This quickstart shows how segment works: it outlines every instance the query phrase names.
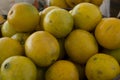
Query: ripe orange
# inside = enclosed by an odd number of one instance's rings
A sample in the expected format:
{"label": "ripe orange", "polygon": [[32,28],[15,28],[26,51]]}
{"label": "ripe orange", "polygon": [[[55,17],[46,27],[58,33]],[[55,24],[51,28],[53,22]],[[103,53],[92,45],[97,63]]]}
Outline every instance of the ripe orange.
{"label": "ripe orange", "polygon": [[74,61],[81,64],[85,64],[89,58],[98,52],[98,45],[96,41],[94,36],[90,33],[87,31],[79,29],[75,29],[77,30],[74,30],[66,37],[65,42],[65,49],[69,57]]}
{"label": "ripe orange", "polygon": [[79,75],[78,71],[76,67],[72,62],[65,60],[60,60],[54,63],[54,64],[49,67],[45,75],[45,79],[48,80],[79,80]]}
{"label": "ripe orange", "polygon": [[83,29],[89,31],[93,31],[96,26],[100,21],[102,19],[102,15],[100,9],[95,5],[91,3],[85,2],[81,3],[80,3],[73,8],[71,13],[74,19],[74,24],[76,28]]}
{"label": "ripe orange", "polygon": [[32,60],[27,57],[23,56],[12,56],[8,58],[2,63],[1,68],[1,74],[2,80],[36,80],[37,76],[37,70],[36,65],[31,61]]}
{"label": "ripe orange", "polygon": [[43,30],[43,22],[46,15],[47,14],[52,10],[60,7],[54,6],[50,6],[44,9],[44,10],[39,12],[40,18],[39,26],[39,30]]}
{"label": "ripe orange", "polygon": [[5,21],[2,26],[1,29],[2,38],[3,37],[10,37],[16,33],[16,32],[12,26],[10,25],[8,21]]}
{"label": "ripe orange", "polygon": [[109,55],[101,53],[99,53],[94,55],[88,60],[88,61],[85,68],[85,72],[88,79],[89,80],[112,80],[119,75],[120,71],[120,67],[119,64],[115,58]]}
{"label": "ripe orange", "polygon": [[48,5],[51,6],[56,6],[62,8],[68,8],[68,6],[65,1],[66,0],[49,0],[49,1]]}
{"label": "ripe orange", "polygon": [[120,32],[120,19],[114,18],[103,18],[102,20],[97,26],[95,30],[95,36],[99,44],[103,47],[107,49],[115,49],[120,48],[120,44],[119,46],[120,40],[120,36],[119,38]]}
{"label": "ripe orange", "polygon": [[31,4],[24,2],[21,2],[14,4],[10,9],[8,13],[7,18],[8,21],[12,26],[15,30],[15,31],[20,32],[29,32],[34,31],[34,30],[39,23],[39,13],[37,9]]}
{"label": "ripe orange", "polygon": [[65,37],[72,31],[74,22],[73,23],[73,18],[71,14],[66,10],[64,9],[57,8],[52,10],[45,16],[44,21],[44,25],[43,23],[44,30],[49,32],[57,38],[61,38]]}
{"label": "ripe orange", "polygon": [[3,61],[7,58],[11,56],[19,55],[23,55],[24,54],[24,50],[22,45],[17,41],[11,38],[7,37],[3,37],[1,38],[0,39],[0,65],[1,65]]}
{"label": "ripe orange", "polygon": [[49,33],[45,31],[38,31],[36,32],[35,32],[28,37],[25,43],[25,50],[26,56],[32,59],[37,65],[41,67],[41,66],[43,67],[51,65],[53,62],[57,60],[59,56],[60,50],[59,44],[57,40],[54,36]]}

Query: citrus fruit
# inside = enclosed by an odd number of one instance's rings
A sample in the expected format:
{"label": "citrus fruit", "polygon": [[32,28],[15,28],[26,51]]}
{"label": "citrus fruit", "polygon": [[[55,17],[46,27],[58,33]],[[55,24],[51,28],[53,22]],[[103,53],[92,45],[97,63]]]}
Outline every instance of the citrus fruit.
{"label": "citrus fruit", "polygon": [[53,35],[58,38],[62,38],[67,36],[72,30],[73,28],[73,23],[74,25],[73,21],[73,17],[72,16],[67,10],[63,9],[54,9],[52,10],[46,15],[44,19],[44,23],[43,26],[45,31],[47,31]]}
{"label": "citrus fruit", "polygon": [[5,21],[2,26],[1,29],[2,38],[3,37],[10,37],[16,33],[16,32],[12,26],[10,25],[8,21]]}
{"label": "citrus fruit", "polygon": [[59,8],[60,7],[54,6],[50,6],[44,9],[44,10],[39,13],[40,17],[40,21],[39,26],[42,31],[43,29],[43,24],[44,18],[48,12],[49,12],[54,9]]}
{"label": "citrus fruit", "polygon": [[24,2],[18,2],[20,3],[15,3],[10,9],[8,13],[7,19],[8,21],[12,26],[15,30],[15,31],[20,32],[30,32],[34,30],[35,28],[39,23],[39,13],[37,9],[31,4]]}
{"label": "citrus fruit", "polygon": [[88,79],[89,80],[112,80],[117,76],[118,76],[120,72],[120,68],[119,64],[114,57],[111,56],[106,54],[100,53],[93,55],[88,61],[85,68],[86,75]]}
{"label": "citrus fruit", "polygon": [[45,31],[39,31],[35,32],[28,37],[25,43],[25,50],[26,56],[32,59],[37,65],[41,67],[45,67],[50,65],[55,61],[57,60],[59,56],[60,50],[59,44],[57,40],[54,36],[49,33]]}
{"label": "citrus fruit", "polygon": [[74,61],[81,64],[85,64],[89,58],[98,52],[98,45],[96,41],[94,36],[90,33],[87,31],[79,29],[75,29],[77,30],[74,30],[66,37],[65,42],[65,49],[69,57]]}
{"label": "citrus fruit", "polygon": [[100,21],[102,19],[102,15],[100,9],[95,5],[91,3],[85,2],[81,3],[80,3],[73,8],[71,13],[74,19],[74,24],[76,28],[83,29],[89,31],[93,31],[96,26]]}
{"label": "citrus fruit", "polygon": [[65,1],[66,0],[49,0],[48,5],[51,6],[56,6],[62,8],[68,8],[68,6]]}
{"label": "citrus fruit", "polygon": [[24,54],[24,50],[22,45],[17,41],[11,38],[7,37],[3,37],[1,38],[0,39],[0,65],[1,65],[3,61],[7,58],[11,56],[18,55],[23,55]]}
{"label": "citrus fruit", "polygon": [[54,63],[54,64],[50,66],[46,72],[45,76],[46,80],[79,80],[79,76],[78,71],[76,67],[72,62],[65,60],[60,60]]}
{"label": "citrus fruit", "polygon": [[37,69],[35,64],[28,58],[24,56],[12,56],[8,58],[2,63],[1,68],[1,74],[2,80],[36,80],[37,76]]}
{"label": "citrus fruit", "polygon": [[96,26],[95,32],[95,36],[99,44],[103,47],[107,49],[113,49],[120,48],[120,44],[119,46],[120,40],[120,36],[119,38],[120,32],[120,19],[114,18],[103,18],[100,23]]}

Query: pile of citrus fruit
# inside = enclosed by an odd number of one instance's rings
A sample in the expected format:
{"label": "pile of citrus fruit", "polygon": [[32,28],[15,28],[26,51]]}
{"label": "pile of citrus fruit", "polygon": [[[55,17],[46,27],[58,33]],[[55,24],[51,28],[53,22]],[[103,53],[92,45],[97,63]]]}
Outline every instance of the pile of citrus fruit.
{"label": "pile of citrus fruit", "polygon": [[104,18],[99,8],[103,0],[49,0],[49,6],[42,10],[43,11],[38,11],[33,5],[23,2],[14,4],[8,13],[6,21],[2,24],[1,28],[0,47],[0,80],[112,80],[116,78],[120,75],[120,20],[114,17]]}

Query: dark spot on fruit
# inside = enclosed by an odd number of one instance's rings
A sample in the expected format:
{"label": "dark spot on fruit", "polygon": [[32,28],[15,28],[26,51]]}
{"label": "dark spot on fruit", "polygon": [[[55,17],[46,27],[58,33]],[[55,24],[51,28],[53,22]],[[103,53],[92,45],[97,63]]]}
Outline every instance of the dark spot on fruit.
{"label": "dark spot on fruit", "polygon": [[92,59],[94,60],[94,61],[98,59],[96,57]]}
{"label": "dark spot on fruit", "polygon": [[111,25],[105,30],[107,31],[113,28],[113,26]]}
{"label": "dark spot on fruit", "polygon": [[97,73],[97,74],[101,74],[99,75],[103,74],[102,71],[98,70]]}
{"label": "dark spot on fruit", "polygon": [[51,23],[52,23],[52,20],[48,21]]}
{"label": "dark spot on fruit", "polygon": [[88,18],[90,18],[90,16],[88,15],[85,16]]}
{"label": "dark spot on fruit", "polygon": [[5,69],[8,69],[10,65],[9,63],[6,63],[4,66]]}
{"label": "dark spot on fruit", "polygon": [[115,70],[115,67],[112,67],[112,70]]}

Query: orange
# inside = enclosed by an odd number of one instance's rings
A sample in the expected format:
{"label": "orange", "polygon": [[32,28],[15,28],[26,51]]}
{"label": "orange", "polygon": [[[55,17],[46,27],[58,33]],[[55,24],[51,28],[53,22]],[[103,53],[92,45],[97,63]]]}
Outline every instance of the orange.
{"label": "orange", "polygon": [[12,80],[36,80],[37,76],[37,70],[36,65],[31,61],[32,60],[27,57],[23,56],[12,56],[8,58],[2,63],[1,70],[1,74],[2,80],[9,80],[7,79]]}
{"label": "orange", "polygon": [[57,38],[61,38],[65,37],[72,31],[73,27],[74,24],[72,15],[66,10],[65,9],[57,8],[52,10],[45,16],[43,23],[44,30],[47,31],[53,35]]}
{"label": "orange", "polygon": [[11,56],[19,55],[23,55],[24,54],[24,50],[22,45],[17,41],[11,38],[7,37],[3,37],[1,38],[0,39],[0,65],[1,65],[3,61],[7,58]]}
{"label": "orange", "polygon": [[54,63],[54,64],[50,66],[46,72],[45,77],[46,80],[79,80],[79,75],[78,71],[76,67],[72,62],[65,60],[60,60]]}
{"label": "orange", "polygon": [[68,6],[65,1],[66,0],[49,0],[49,1],[48,5],[51,6],[56,6],[62,8],[68,8]]}
{"label": "orange", "polygon": [[10,37],[16,33],[16,32],[12,26],[10,25],[8,21],[5,21],[2,26],[1,29],[2,37]]}
{"label": "orange", "polygon": [[58,8],[60,7],[54,6],[50,6],[44,9],[44,10],[39,12],[40,18],[39,26],[39,30],[43,30],[43,25],[44,17],[47,15],[45,14],[49,14],[47,13],[54,9]]}
{"label": "orange", "polygon": [[25,43],[25,50],[26,56],[32,59],[37,65],[41,67],[45,67],[50,65],[55,61],[57,60],[59,56],[60,50],[59,44],[57,40],[54,36],[49,33],[45,31],[39,31],[35,32],[28,37]]}
{"label": "orange", "polygon": [[120,19],[114,18],[103,18],[102,20],[97,26],[95,30],[95,36],[99,44],[103,47],[107,49],[113,49],[120,48],[120,44],[119,46],[120,40],[120,36],[119,38],[120,32]]}
{"label": "orange", "polygon": [[76,28],[83,29],[89,31],[93,31],[98,23],[99,23],[102,18],[102,15],[100,9],[95,5],[91,3],[85,2],[81,3],[80,3],[73,8],[71,13],[74,19],[74,24]]}
{"label": "orange", "polygon": [[65,42],[65,49],[68,55],[71,59],[72,60],[76,62],[81,64],[85,64],[90,57],[94,55],[98,52],[98,46],[97,41],[96,41],[94,36],[90,33],[87,31],[79,29],[75,29],[77,30],[74,30],[66,37]]}
{"label": "orange", "polygon": [[8,13],[7,18],[8,21],[12,26],[15,30],[15,31],[20,32],[29,32],[34,31],[36,27],[39,23],[39,12],[38,11],[32,4],[24,2],[21,2],[14,4],[10,9]]}
{"label": "orange", "polygon": [[101,53],[99,53],[94,55],[88,60],[88,61],[85,68],[85,72],[88,79],[89,80],[112,80],[119,75],[120,71],[120,67],[119,64],[115,58],[109,55]]}

